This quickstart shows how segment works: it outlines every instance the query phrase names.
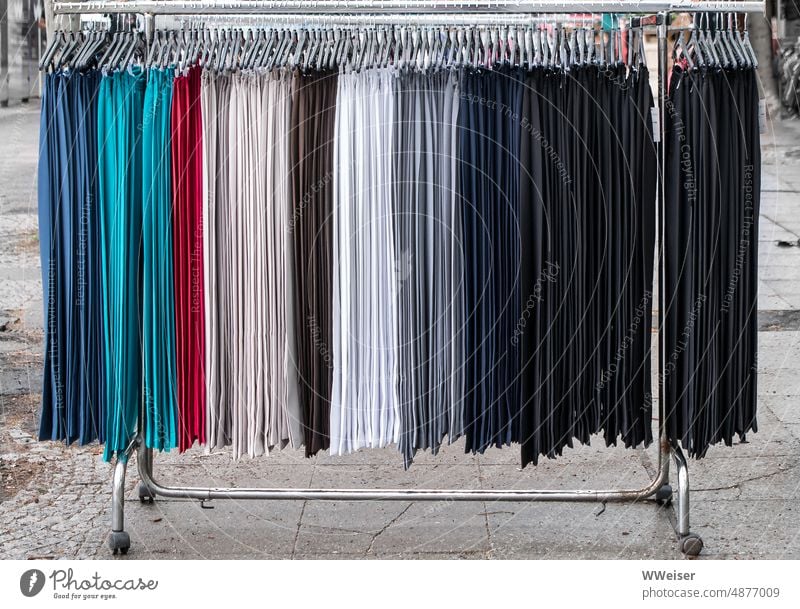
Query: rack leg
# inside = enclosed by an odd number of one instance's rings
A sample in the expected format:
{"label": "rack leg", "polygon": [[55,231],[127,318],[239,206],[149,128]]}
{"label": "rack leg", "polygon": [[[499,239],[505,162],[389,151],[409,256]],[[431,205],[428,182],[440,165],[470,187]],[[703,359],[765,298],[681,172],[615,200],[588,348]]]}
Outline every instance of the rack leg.
{"label": "rack leg", "polygon": [[655,497],[656,503],[660,506],[667,506],[672,503],[673,493],[673,489],[669,482],[671,453],[671,446],[666,438],[661,438],[661,445],[660,461],[661,465],[661,478],[663,482],[662,486],[656,491]]}
{"label": "rack leg", "polygon": [[690,500],[689,496],[690,488],[687,462],[680,447],[675,446],[673,450],[673,456],[675,461],[678,485],[678,501],[676,513],[677,523],[676,527],[681,550],[687,556],[698,556],[703,549],[703,542],[699,535],[690,532]]}
{"label": "rack leg", "polygon": [[155,494],[144,481],[145,477],[141,475],[141,472],[147,472],[147,478],[151,478],[153,471],[153,453],[152,449],[145,447],[143,442],[139,447],[138,458],[138,464],[140,475],[143,479],[139,484],[138,489],[139,498],[141,503],[154,503]]}
{"label": "rack leg", "polygon": [[112,494],[112,529],[108,541],[108,545],[115,556],[119,551],[122,555],[127,554],[130,547],[130,538],[128,533],[124,531],[124,502],[125,480],[127,465],[127,459],[118,457],[116,462],[113,479]]}

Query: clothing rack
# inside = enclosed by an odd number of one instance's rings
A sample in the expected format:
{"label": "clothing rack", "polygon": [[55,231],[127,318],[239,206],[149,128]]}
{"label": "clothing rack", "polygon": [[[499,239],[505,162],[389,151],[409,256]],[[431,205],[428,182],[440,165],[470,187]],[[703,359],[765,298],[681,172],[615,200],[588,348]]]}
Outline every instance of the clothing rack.
{"label": "clothing rack", "polygon": [[665,345],[662,334],[664,319],[664,219],[665,185],[663,177],[666,157],[667,48],[668,14],[678,12],[713,13],[765,13],[764,1],[640,0],[626,3],[591,0],[580,2],[547,1],[523,2],[504,0],[469,2],[454,0],[314,0],[305,2],[296,0],[194,0],[188,1],[156,0],[103,1],[102,0],[54,2],[54,13],[64,15],[130,14],[142,16],[148,43],[153,34],[155,15],[183,16],[228,15],[284,23],[290,20],[295,23],[372,23],[428,25],[534,23],[539,14],[608,13],[624,12],[642,17],[640,25],[656,26],[658,39],[658,108],[660,136],[657,146],[658,170],[657,204],[659,221],[658,252],[659,299],[659,445],[656,476],[644,488],[595,490],[377,489],[221,488],[163,486],[153,478],[153,450],[146,448],[141,431],[115,465],[112,492],[112,529],[108,544],[113,553],[127,553],[131,539],[124,529],[124,495],[128,456],[137,451],[137,465],[141,480],[138,491],[141,502],[152,501],[155,496],[195,499],[206,501],[214,499],[313,500],[474,501],[627,502],[636,502],[653,497],[660,506],[671,503],[673,490],[669,483],[670,457],[675,461],[677,482],[676,531],[681,552],[690,556],[697,556],[703,548],[703,540],[690,530],[689,507],[690,490],[687,461],[680,447],[669,442],[665,424],[664,377]]}

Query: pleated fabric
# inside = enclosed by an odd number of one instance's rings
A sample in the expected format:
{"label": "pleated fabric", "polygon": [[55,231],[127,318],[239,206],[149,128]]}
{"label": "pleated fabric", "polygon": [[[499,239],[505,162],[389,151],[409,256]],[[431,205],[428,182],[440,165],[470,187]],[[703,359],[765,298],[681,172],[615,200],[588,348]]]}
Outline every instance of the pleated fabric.
{"label": "pleated fabric", "polygon": [[293,289],[296,267],[294,245],[292,238],[294,205],[290,195],[290,134],[293,91],[293,77],[284,71],[272,71],[261,76],[265,133],[265,205],[261,210],[265,223],[264,233],[266,258],[267,282],[263,291],[267,316],[267,386],[269,409],[267,429],[267,443],[269,447],[290,445],[293,449],[303,446],[303,416],[299,396],[299,383],[297,369],[293,362],[297,362],[297,343],[294,316],[296,297]]}
{"label": "pleated fabric", "polygon": [[757,300],[757,260],[760,193],[760,144],[757,117],[758,93],[754,69],[688,69],[679,62],[671,75],[668,113],[665,289],[664,293],[666,353],[664,370],[668,433],[671,441],[679,441],[691,456],[703,458],[711,445],[721,442],[731,446],[733,438],[757,430],[756,408]]}
{"label": "pleated fabric", "polygon": [[172,69],[160,70],[149,70],[144,98],[144,116],[142,140],[143,153],[142,264],[142,360],[144,379],[145,445],[153,449],[169,450],[178,446],[178,420],[176,374],[175,308],[173,270],[173,239],[171,173],[171,106],[174,75]]}
{"label": "pleated fabric", "polygon": [[539,456],[555,457],[576,440],[589,444],[591,435],[602,432],[608,446],[620,439],[629,447],[652,442],[652,392],[650,376],[650,337],[655,227],[655,156],[650,109],[653,105],[646,68],[575,66],[567,74],[560,70],[536,69],[526,76],[521,118],[522,140],[520,149],[521,313],[511,341],[520,344],[521,376],[521,434],[522,465],[537,463]]}
{"label": "pleated fabric", "polygon": [[204,375],[205,323],[203,220],[203,194],[202,121],[200,96],[201,82],[201,68],[191,68],[187,74],[175,77],[171,113],[171,157],[173,213],[173,260],[175,307],[176,369],[179,422],[179,447],[182,452],[191,447],[195,441],[205,444],[206,386]]}
{"label": "pleated fabric", "polygon": [[519,416],[520,394],[518,345],[514,338],[514,331],[520,317],[519,271],[520,267],[519,198],[520,115],[523,96],[523,72],[513,69],[503,69],[488,73],[465,71],[461,79],[461,106],[459,114],[459,166],[465,254],[464,259],[465,292],[465,375],[464,420],[467,452],[483,453],[490,445],[500,447],[519,440]]}
{"label": "pleated fabric", "polygon": [[465,426],[464,403],[464,325],[465,309],[463,284],[464,246],[462,239],[461,206],[458,195],[456,142],[459,113],[459,84],[457,74],[445,72],[427,74],[408,71],[400,74],[397,82],[394,145],[394,243],[397,313],[398,376],[400,419],[399,449],[408,468],[417,450],[430,449],[435,455],[446,435],[453,441],[463,433]]}
{"label": "pleated fabric", "polygon": [[[40,135],[39,214],[45,317],[45,356],[40,438],[105,443],[104,459],[122,456],[142,424],[147,447],[185,450],[198,443],[209,451],[231,446],[233,458],[256,457],[287,446],[340,455],[396,443],[406,468],[420,449],[437,453],[442,443],[464,436],[467,453],[520,442],[523,467],[600,434],[607,445],[643,446],[652,442],[651,336],[657,170],[649,76],[644,66],[586,64],[564,68],[427,70],[399,68],[331,71],[265,70],[130,70],[110,74],[61,72],[45,76]],[[757,86],[753,69],[689,69],[679,61],[671,78],[668,103],[666,261],[663,294],[667,431],[691,456],[703,457],[710,446],[756,430],[757,247],[760,177]]]}
{"label": "pleated fabric", "polygon": [[339,75],[335,117],[333,173],[332,250],[332,357],[333,371],[330,419],[330,453],[342,455],[364,448],[381,448],[399,439],[400,417],[397,390],[395,260],[393,237],[393,200],[394,74],[387,70],[369,70]]}
{"label": "pleated fabric", "polygon": [[298,390],[293,319],[294,285],[294,254],[290,231],[292,209],[289,194],[289,133],[292,93],[292,77],[282,72],[242,72],[227,76],[203,74],[201,86],[204,140],[203,218],[208,229],[204,247],[206,294],[206,383],[208,399],[208,449],[232,444],[234,458],[263,455],[274,447],[299,447],[303,444],[302,421]]}
{"label": "pleated fabric", "polygon": [[330,404],[332,384],[332,262],[333,162],[337,83],[337,73],[323,72],[295,73],[294,77],[290,127],[290,196],[292,203],[292,240],[294,248],[294,327],[297,347],[296,366],[299,387],[298,396],[303,419],[304,444],[307,456],[329,448]]}
{"label": "pleated fabric", "polygon": [[104,307],[105,379],[107,417],[104,459],[109,460],[114,456],[125,458],[124,452],[135,436],[142,395],[141,271],[142,267],[142,135],[145,77],[144,71],[134,66],[131,70],[104,76],[99,86],[98,99],[99,230],[100,237],[102,298]]}
{"label": "pleated fabric", "polygon": [[39,434],[40,439],[75,441],[82,445],[97,440],[103,443],[105,426],[104,365],[100,271],[100,254],[98,238],[97,143],[97,91],[100,77],[95,73],[46,74],[41,113],[39,174],[38,182],[40,241],[44,298],[45,359],[42,407]]}
{"label": "pleated fabric", "polygon": [[204,269],[205,343],[205,369],[207,408],[207,450],[223,447],[231,443],[232,433],[233,402],[230,398],[233,387],[230,374],[231,360],[230,355],[234,338],[230,331],[227,303],[230,295],[226,289],[229,275],[227,237],[230,227],[227,219],[229,187],[228,157],[227,153],[230,116],[230,76],[203,70],[201,86],[201,108],[203,128],[203,225],[205,229],[203,244]]}

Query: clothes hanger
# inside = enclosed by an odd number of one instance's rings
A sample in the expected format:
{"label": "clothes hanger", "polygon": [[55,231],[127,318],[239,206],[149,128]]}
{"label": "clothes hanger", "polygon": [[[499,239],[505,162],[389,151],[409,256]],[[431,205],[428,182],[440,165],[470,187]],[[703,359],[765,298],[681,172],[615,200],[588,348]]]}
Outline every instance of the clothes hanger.
{"label": "clothes hanger", "polygon": [[124,30],[120,30],[119,35],[113,49],[112,53],[107,60],[108,69],[113,71],[113,70],[117,69],[119,58],[126,48],[129,40],[129,33]]}
{"label": "clothes hanger", "polygon": [[320,52],[317,59],[316,69],[320,71],[324,70],[328,64],[330,54],[334,43],[333,32],[330,28],[326,28],[320,31],[322,42]]}
{"label": "clothes hanger", "polygon": [[384,58],[384,67],[389,68],[396,68],[397,55],[399,47],[399,31],[397,27],[388,27],[386,30],[387,46]]}
{"label": "clothes hanger", "polygon": [[279,36],[277,29],[269,28],[264,35],[265,40],[261,48],[254,59],[254,66],[260,68],[269,69],[270,56],[275,45],[278,42]]}
{"label": "clothes hanger", "polygon": [[645,50],[644,37],[644,33],[642,28],[638,32],[638,59],[637,64],[639,68],[647,68],[647,59]]}
{"label": "clothes hanger", "polygon": [[132,55],[132,51],[136,46],[138,41],[135,30],[131,29],[130,24],[126,26],[128,28],[124,40],[123,46],[115,60],[118,69],[123,70],[127,67],[129,61]]}
{"label": "clothes hanger", "polygon": [[310,63],[317,48],[317,37],[316,30],[312,28],[307,31],[303,30],[304,33],[305,43],[298,53],[297,64],[299,68],[302,72],[307,72],[311,64]]}
{"label": "clothes hanger", "polygon": [[204,69],[209,66],[214,43],[214,32],[210,29],[202,26],[202,29],[198,31],[198,63],[203,66]]}
{"label": "clothes hanger", "polygon": [[338,64],[336,62],[340,48],[343,43],[343,38],[341,28],[336,28],[331,33],[331,45],[328,54],[326,64],[327,69],[331,70],[337,67]]}
{"label": "clothes hanger", "polygon": [[348,29],[344,29],[341,33],[340,39],[337,50],[335,62],[335,66],[344,69],[347,65],[346,57],[349,55],[349,49],[352,43],[352,31]]}
{"label": "clothes hanger", "polygon": [[446,58],[447,46],[449,38],[447,32],[440,27],[432,29],[433,42],[431,63],[435,71],[440,71],[444,64]]}
{"label": "clothes hanger", "polygon": [[569,67],[574,67],[577,63],[577,58],[578,54],[577,47],[577,32],[573,28],[569,33],[565,32],[565,40],[567,56],[567,59]]}
{"label": "clothes hanger", "polygon": [[737,26],[736,30],[738,39],[742,42],[744,50],[749,59],[749,65],[753,68],[758,68],[759,64],[755,51],[751,44],[748,27],[748,14],[745,12],[743,26],[744,34]]}
{"label": "clothes hanger", "polygon": [[510,27],[505,29],[506,35],[505,45],[508,65],[511,67],[518,68],[520,64],[518,53],[519,49],[518,40],[519,40],[517,27]]}
{"label": "clothes hanger", "polygon": [[434,49],[435,41],[434,31],[432,27],[426,27],[421,30],[422,49],[420,54],[421,70],[426,71],[430,69],[433,64]]}
{"label": "clothes hanger", "polygon": [[456,43],[454,64],[459,69],[466,65],[468,60],[468,51],[467,47],[468,43],[468,37],[463,27],[456,30]]}
{"label": "clothes hanger", "polygon": [[363,70],[371,68],[373,46],[374,48],[373,28],[369,27],[364,30],[363,49],[363,55],[361,61],[361,69]]}
{"label": "clothes hanger", "polygon": [[710,26],[708,13],[704,13],[700,22],[705,21],[705,28],[702,28],[698,36],[699,44],[707,64],[711,67],[718,67],[720,64],[719,59],[715,52],[709,33]]}
{"label": "clothes hanger", "polygon": [[222,32],[224,33],[223,42],[220,48],[218,65],[217,70],[223,73],[227,72],[227,68],[234,41],[234,29],[227,28]]}
{"label": "clothes hanger", "polygon": [[83,35],[83,41],[72,61],[72,65],[73,69],[81,69],[84,64],[84,59],[89,51],[94,47],[96,40],[95,24],[91,23],[87,32],[86,30]]}
{"label": "clothes hanger", "polygon": [[509,48],[508,41],[508,27],[498,27],[496,30],[496,36],[495,40],[497,52],[496,51],[497,62],[499,66],[511,66],[512,64],[508,55]]}
{"label": "clothes hanger", "polygon": [[93,32],[89,31],[86,31],[79,34],[80,42],[74,50],[71,58],[68,63],[68,68],[74,70],[78,69],[86,52],[92,47],[94,43]]}
{"label": "clothes hanger", "polygon": [[316,30],[312,28],[305,32],[305,43],[299,54],[298,61],[301,71],[305,72],[309,70],[311,62],[318,47],[318,39]]}
{"label": "clothes hanger", "polygon": [[695,61],[692,67],[705,67],[705,59],[703,56],[702,49],[699,48],[697,28],[695,27],[691,30],[691,34],[687,46],[688,51],[687,56],[693,52]]}
{"label": "clothes hanger", "polygon": [[245,43],[245,36],[243,28],[239,28],[234,31],[234,42],[231,54],[230,53],[228,68],[230,70],[239,70],[242,66],[241,60],[242,60],[241,54]]}
{"label": "clothes hanger", "polygon": [[[735,14],[731,13],[728,16],[727,28],[723,28],[729,45],[736,57],[739,67],[752,67],[751,59],[745,48],[745,46],[742,42],[741,33],[738,28]],[[733,33],[735,29],[736,34]]]}
{"label": "clothes hanger", "polygon": [[95,55],[97,51],[102,45],[104,38],[103,36],[104,32],[96,27],[98,24],[92,23],[91,28],[87,35],[87,40],[82,53],[77,59],[75,63],[77,69],[84,70]]}
{"label": "clothes hanger", "polygon": [[64,32],[58,29],[55,33],[39,63],[39,70],[45,70],[50,69],[53,58],[65,40]]}
{"label": "clothes hanger", "polygon": [[322,63],[326,50],[327,43],[326,32],[327,30],[318,27],[314,29],[314,42],[309,60],[309,68],[318,71],[321,69]]}
{"label": "clothes hanger", "polygon": [[156,30],[154,34],[146,57],[145,64],[147,68],[151,68],[154,64],[155,60],[158,55],[160,49],[162,32],[160,30]]}
{"label": "clothes hanger", "polygon": [[249,70],[249,62],[255,46],[256,40],[253,29],[249,27],[246,30],[242,28],[242,42],[239,56],[240,64],[240,69],[245,70]]}
{"label": "clothes hanger", "polygon": [[71,31],[67,37],[67,42],[61,51],[56,62],[56,70],[63,70],[73,50],[78,42],[76,34]]}
{"label": "clothes hanger", "polygon": [[548,33],[547,47],[548,68],[552,69],[556,66],[558,46],[558,29],[554,26]]}
{"label": "clothes hanger", "polygon": [[292,62],[294,55],[299,44],[299,36],[297,31],[293,28],[288,28],[286,31],[286,43],[284,46],[282,54],[279,61],[280,66],[290,69],[294,69],[295,66]]}
{"label": "clothes hanger", "polygon": [[131,34],[132,42],[125,57],[124,57],[121,65],[126,69],[132,67],[134,60],[139,59],[142,54],[141,52],[144,46],[144,42],[143,38],[139,32],[132,32]]}
{"label": "clothes hanger", "polygon": [[255,30],[251,27],[249,27],[244,33],[244,39],[241,51],[241,70],[248,70],[252,69],[251,62],[258,45],[259,40],[258,36],[261,29]]}
{"label": "clothes hanger", "polygon": [[177,66],[178,62],[179,46],[179,36],[178,32],[170,29],[169,42],[162,67],[163,70],[171,66]]}

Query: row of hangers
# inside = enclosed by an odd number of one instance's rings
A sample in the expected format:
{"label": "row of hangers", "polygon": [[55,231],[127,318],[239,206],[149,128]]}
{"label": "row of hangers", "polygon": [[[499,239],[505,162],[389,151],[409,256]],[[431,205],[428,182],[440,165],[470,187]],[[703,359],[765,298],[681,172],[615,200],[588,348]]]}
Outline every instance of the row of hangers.
{"label": "row of hangers", "polygon": [[[259,69],[297,68],[304,71],[341,68],[348,71],[392,66],[420,70],[471,67],[477,69],[493,69],[501,66],[567,68],[578,65],[632,63],[635,55],[643,59],[644,54],[630,52],[626,62],[622,56],[622,32],[614,29],[605,35],[587,27],[566,29],[556,25],[531,27],[413,27],[409,26],[350,28],[265,28],[244,30],[240,28],[165,30],[156,32],[147,61],[148,67],[178,66],[179,71],[196,64],[215,71]],[[629,52],[635,48],[634,37],[641,43],[641,32],[627,30]]]}
{"label": "row of hangers", "polygon": [[97,22],[92,22],[87,28],[78,32],[56,31],[40,61],[39,70],[50,71],[73,70],[80,71],[96,67],[111,70],[126,69],[136,63],[141,63],[145,56],[146,46],[143,34],[134,28],[120,29],[112,33],[105,27]]}
{"label": "row of hangers", "polygon": [[[111,71],[127,69],[136,64],[149,68],[175,67],[180,72],[194,65],[221,72],[246,69],[355,70],[377,67],[424,70],[454,68],[494,69],[501,66],[558,68],[568,70],[574,66],[597,65],[605,66],[624,65],[634,68],[645,63],[642,29],[637,28],[597,30],[587,24],[565,27],[553,21],[529,26],[489,27],[384,26],[360,27],[263,27],[259,28],[201,27],[184,24],[178,29],[156,30],[148,49],[143,35],[130,20],[113,32],[97,22],[81,32],[56,32],[40,63],[41,70],[81,70],[96,68]],[[682,30],[676,38],[673,53],[675,60],[684,60],[689,67],[757,67],[757,60],[747,32],[738,29],[735,15],[716,15],[715,28],[711,31],[711,19],[706,12],[688,34]]]}
{"label": "row of hangers", "polygon": [[744,32],[739,29],[735,15],[716,14],[713,31],[711,27],[712,22],[709,14],[705,13],[698,18],[698,22],[690,31],[687,39],[687,31],[681,31],[675,40],[673,48],[673,57],[675,61],[685,61],[690,69],[697,67],[727,68],[731,69],[759,67],[755,52],[750,42],[745,19]]}
{"label": "row of hangers", "polygon": [[[193,65],[220,72],[245,69],[281,69],[319,70],[340,68],[346,71],[389,66],[421,70],[470,67],[477,69],[493,69],[501,66],[563,68],[585,65],[639,65],[644,62],[643,37],[640,29],[598,31],[590,27],[564,28],[554,22],[525,27],[456,27],[404,26],[347,27],[205,28],[193,27],[155,31],[150,47],[145,49],[143,33],[133,28],[112,33],[107,30],[95,29],[74,33],[57,32],[39,64],[42,70],[82,70],[92,67],[113,71],[139,64],[149,68],[176,67],[180,72]],[[627,54],[623,57],[623,36],[627,36]]]}

